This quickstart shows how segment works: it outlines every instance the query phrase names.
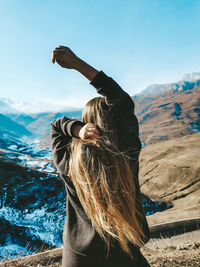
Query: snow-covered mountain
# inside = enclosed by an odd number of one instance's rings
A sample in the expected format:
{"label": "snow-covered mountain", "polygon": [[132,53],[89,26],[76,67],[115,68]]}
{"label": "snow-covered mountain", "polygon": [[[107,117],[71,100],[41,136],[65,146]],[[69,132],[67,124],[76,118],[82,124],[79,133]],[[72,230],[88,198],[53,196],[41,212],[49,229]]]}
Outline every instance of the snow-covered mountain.
{"label": "snow-covered mountain", "polygon": [[53,113],[60,112],[69,112],[77,110],[78,108],[61,104],[54,103],[51,101],[43,101],[41,100],[37,102],[22,102],[14,100],[7,98],[0,98],[0,113],[5,114],[24,114],[31,115],[39,113],[48,113],[55,112]]}
{"label": "snow-covered mountain", "polygon": [[5,114],[3,115],[10,114],[18,114],[19,112],[20,111],[12,107],[12,104],[15,103],[11,100],[7,98],[0,98],[0,113]]}
{"label": "snow-covered mountain", "polygon": [[190,73],[184,75],[183,78],[184,81],[188,81],[192,82],[198,80],[200,80],[200,70]]}
{"label": "snow-covered mountain", "polygon": [[156,84],[152,84],[148,86],[142,91],[136,95],[135,96],[136,99],[141,97],[148,96],[160,96],[167,91],[171,91],[173,93],[181,92],[185,91],[189,91],[196,87],[200,85],[200,71],[197,71],[190,74],[186,74],[184,75],[182,80],[179,81],[174,83]]}

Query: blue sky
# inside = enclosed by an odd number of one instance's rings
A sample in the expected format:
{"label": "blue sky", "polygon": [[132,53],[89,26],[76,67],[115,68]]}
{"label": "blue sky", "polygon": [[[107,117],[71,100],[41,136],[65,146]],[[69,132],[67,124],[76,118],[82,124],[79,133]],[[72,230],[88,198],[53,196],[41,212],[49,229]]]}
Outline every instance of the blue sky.
{"label": "blue sky", "polygon": [[89,99],[96,96],[96,92],[89,84],[87,80],[78,73],[72,70],[66,70],[52,64],[50,60],[52,50],[59,45],[69,46],[76,54],[99,70],[103,70],[107,74],[115,79],[129,94],[133,95],[153,83],[173,82],[181,79],[184,74],[200,69],[200,55],[199,51],[200,39],[200,0],[194,0],[111,0],[103,0],[99,1],[89,0],[75,0],[71,1],[65,0],[0,0],[0,97],[10,98],[16,101],[35,103],[39,103],[37,112],[45,106],[45,101],[53,104],[79,107],[84,105]]}

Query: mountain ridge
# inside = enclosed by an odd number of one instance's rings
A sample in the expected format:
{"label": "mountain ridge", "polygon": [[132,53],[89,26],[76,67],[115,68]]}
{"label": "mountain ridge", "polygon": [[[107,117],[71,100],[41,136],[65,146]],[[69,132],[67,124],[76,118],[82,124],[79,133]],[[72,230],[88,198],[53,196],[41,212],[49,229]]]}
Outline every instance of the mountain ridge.
{"label": "mountain ridge", "polygon": [[146,96],[163,95],[161,94],[167,91],[171,91],[174,93],[186,91],[189,91],[195,88],[196,87],[200,86],[200,70],[199,72],[195,72],[195,76],[194,74],[186,74],[184,75],[182,80],[178,81],[179,82],[167,83],[159,84],[155,83],[148,86],[143,90],[139,93],[134,95],[133,97],[136,99],[140,98],[141,97]]}
{"label": "mountain ridge", "polygon": [[22,135],[31,136],[32,134],[32,133],[26,129],[23,125],[19,124],[18,123],[13,121],[9,118],[6,116],[2,114],[0,114],[0,129],[11,133],[12,134],[17,135],[19,137],[24,136]]}
{"label": "mountain ridge", "polygon": [[[136,109],[136,113],[140,126],[140,137],[144,145],[154,143],[160,141],[169,139],[180,136],[194,133],[200,131],[200,98],[198,97],[200,85],[200,70],[189,74],[185,74],[183,79],[175,83],[157,84],[153,84],[144,89],[141,93],[137,94],[132,97],[135,103]],[[51,121],[59,117],[65,116],[72,118],[80,119],[81,117],[82,109],[78,109],[66,107],[66,108],[59,112],[48,112],[32,113],[28,114],[21,112],[16,113],[10,105],[10,114],[9,111],[9,105],[13,104],[12,100],[0,98],[0,109],[5,111],[5,115],[13,121],[25,127],[30,132],[38,136],[42,136],[43,135],[48,136],[47,132],[49,128]],[[151,129],[150,123],[154,124],[156,129]],[[159,125],[159,131],[158,128],[158,123]]]}

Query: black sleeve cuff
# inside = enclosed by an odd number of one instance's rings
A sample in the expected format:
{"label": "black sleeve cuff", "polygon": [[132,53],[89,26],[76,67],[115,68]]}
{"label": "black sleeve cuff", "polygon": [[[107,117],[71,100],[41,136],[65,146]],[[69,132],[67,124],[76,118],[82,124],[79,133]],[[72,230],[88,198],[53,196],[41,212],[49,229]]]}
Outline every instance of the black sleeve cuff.
{"label": "black sleeve cuff", "polygon": [[55,130],[57,132],[67,136],[74,137],[76,137],[73,134],[73,127],[76,125],[84,126],[85,124],[82,122],[74,119],[70,119],[64,116],[63,117],[55,119],[51,124],[51,128],[52,126]]}
{"label": "black sleeve cuff", "polygon": [[102,71],[100,71],[93,79],[93,80],[89,83],[97,89],[101,88],[102,84],[106,84],[105,83],[109,77]]}
{"label": "black sleeve cuff", "polygon": [[77,137],[73,134],[73,130],[76,125],[82,126],[82,128],[85,124],[83,122],[75,120],[71,120],[67,123],[66,128],[67,128],[67,132],[71,137],[75,137],[75,138]]}

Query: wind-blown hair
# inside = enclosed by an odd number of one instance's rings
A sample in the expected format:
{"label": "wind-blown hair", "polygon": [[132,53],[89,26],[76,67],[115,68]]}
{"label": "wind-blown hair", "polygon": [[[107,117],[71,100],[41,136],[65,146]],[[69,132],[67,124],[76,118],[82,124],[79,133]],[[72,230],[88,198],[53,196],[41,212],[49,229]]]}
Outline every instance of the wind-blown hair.
{"label": "wind-blown hair", "polygon": [[91,221],[93,226],[99,234],[106,242],[109,250],[111,238],[116,239],[123,250],[131,255],[129,242],[139,247],[143,245],[142,238],[144,234],[137,218],[140,216],[140,212],[136,209],[136,192],[133,174],[129,164],[129,158],[123,153],[119,151],[118,144],[116,127],[110,115],[109,108],[105,101],[105,97],[98,97],[89,101],[83,110],[82,119],[84,123],[94,123],[99,129],[101,134],[99,139],[84,141],[80,139],[73,139],[71,146],[71,155],[69,165],[69,176],[75,186],[78,197],[84,209]]}

